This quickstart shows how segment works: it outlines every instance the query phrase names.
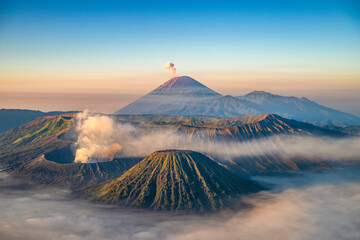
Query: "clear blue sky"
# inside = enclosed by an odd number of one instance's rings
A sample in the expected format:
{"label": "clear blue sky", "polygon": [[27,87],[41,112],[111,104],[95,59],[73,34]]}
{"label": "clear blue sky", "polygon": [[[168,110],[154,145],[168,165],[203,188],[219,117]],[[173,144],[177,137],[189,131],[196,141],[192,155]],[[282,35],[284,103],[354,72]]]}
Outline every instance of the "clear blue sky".
{"label": "clear blue sky", "polygon": [[[101,91],[129,91],[139,94],[150,90],[166,80],[167,74],[161,67],[167,61],[174,62],[180,75],[190,75],[221,92],[237,95],[261,85],[262,89],[281,93],[287,89],[303,88],[314,91],[323,87],[333,91],[339,89],[346,95],[346,90],[360,90],[360,1],[306,1],[136,1],[56,1],[11,1],[1,0],[0,5],[0,86],[7,91],[70,91],[69,89],[81,90],[84,81],[91,80],[87,91],[95,90],[98,83],[102,85]],[[67,87],[60,87],[59,81],[71,80]],[[114,80],[120,83],[114,87]],[[251,78],[251,84],[246,81]]]}

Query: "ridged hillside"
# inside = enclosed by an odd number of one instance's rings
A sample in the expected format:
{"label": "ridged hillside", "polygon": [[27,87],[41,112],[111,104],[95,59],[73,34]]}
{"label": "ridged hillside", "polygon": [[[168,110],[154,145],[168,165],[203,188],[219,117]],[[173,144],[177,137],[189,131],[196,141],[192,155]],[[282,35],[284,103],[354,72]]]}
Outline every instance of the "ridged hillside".
{"label": "ridged hillside", "polygon": [[40,155],[51,151],[55,149],[62,148],[70,144],[72,142],[58,139],[59,136],[75,126],[74,118],[75,114],[65,114],[63,115],[42,117],[35,120],[12,129],[0,135],[0,164],[14,164],[23,163],[32,160]]}
{"label": "ridged hillside", "polygon": [[117,179],[105,184],[89,187],[82,192],[96,201],[114,204],[122,204],[133,207],[137,207],[158,210],[184,210],[200,212],[220,209],[227,205],[234,195],[253,193],[262,190],[262,187],[251,181],[239,177],[233,174],[217,163],[203,155],[197,152],[176,150],[167,150],[153,153],[143,160]]}
{"label": "ridged hillside", "polygon": [[279,134],[304,135],[321,136],[332,136],[334,137],[345,136],[345,134],[330,130],[317,127],[310,124],[284,118],[281,117],[275,114],[263,114],[261,115],[256,115],[241,117],[232,117],[219,119],[210,121],[198,122],[193,122],[193,125],[189,124],[184,125],[180,124],[177,131],[185,133],[189,138],[204,137],[204,134],[211,138],[216,136],[218,138],[223,138],[228,140],[233,139],[240,141],[245,140],[250,140],[256,138],[269,136]]}

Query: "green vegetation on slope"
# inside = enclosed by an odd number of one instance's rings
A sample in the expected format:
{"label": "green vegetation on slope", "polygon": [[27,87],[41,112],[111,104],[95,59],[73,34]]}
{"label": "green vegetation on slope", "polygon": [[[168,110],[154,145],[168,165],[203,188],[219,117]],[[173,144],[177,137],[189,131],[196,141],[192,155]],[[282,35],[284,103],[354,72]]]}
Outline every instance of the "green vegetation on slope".
{"label": "green vegetation on slope", "polygon": [[87,187],[83,190],[84,194],[92,197],[93,200],[107,203],[118,204],[123,204],[128,206],[145,208],[157,210],[187,210],[200,212],[219,209],[223,208],[234,195],[251,193],[256,192],[263,188],[251,181],[239,177],[233,174],[217,163],[199,153],[191,151],[170,150],[154,152],[129,170],[119,178],[108,183],[100,185]]}
{"label": "green vegetation on slope", "polygon": [[74,114],[64,114],[66,115],[51,116],[39,118],[33,121],[12,129],[0,135],[0,164],[13,164],[22,163],[34,159],[40,155],[51,151],[55,149],[64,147],[71,142],[59,140],[57,137],[75,126],[75,123],[73,118]]}

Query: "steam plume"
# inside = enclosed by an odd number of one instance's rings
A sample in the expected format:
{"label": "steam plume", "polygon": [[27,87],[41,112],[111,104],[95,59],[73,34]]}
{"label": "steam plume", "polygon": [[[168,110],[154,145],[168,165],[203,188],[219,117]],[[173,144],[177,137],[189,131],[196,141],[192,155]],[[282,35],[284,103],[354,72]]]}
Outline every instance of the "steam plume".
{"label": "steam plume", "polygon": [[117,152],[121,150],[122,146],[116,142],[113,135],[114,131],[113,130],[115,126],[113,121],[111,118],[104,116],[98,116],[89,114],[86,110],[82,113],[78,114],[77,119],[77,125],[76,129],[79,133],[78,138],[76,145],[77,149],[75,155],[75,162],[89,162],[94,161],[94,157],[98,162],[100,158],[101,159],[105,160],[113,157]]}
{"label": "steam plume", "polygon": [[176,72],[176,68],[175,68],[173,63],[169,62],[168,62],[162,67],[165,68],[167,70],[168,70],[175,76],[177,76]]}

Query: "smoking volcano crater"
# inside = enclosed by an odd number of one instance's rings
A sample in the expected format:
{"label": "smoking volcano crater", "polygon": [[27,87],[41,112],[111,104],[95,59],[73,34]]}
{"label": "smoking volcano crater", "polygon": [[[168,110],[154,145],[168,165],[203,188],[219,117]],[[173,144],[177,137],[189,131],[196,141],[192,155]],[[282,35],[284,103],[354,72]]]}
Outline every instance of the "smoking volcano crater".
{"label": "smoking volcano crater", "polygon": [[61,185],[68,186],[75,188],[89,184],[103,182],[118,177],[141,160],[141,158],[118,158],[114,156],[117,153],[111,145],[104,149],[105,155],[94,155],[96,158],[100,156],[102,161],[107,160],[104,162],[76,162],[74,144],[76,141],[76,134],[75,115],[61,115],[55,116],[39,118],[31,122],[9,131],[3,136],[4,146],[1,153],[1,157],[6,160],[5,164],[9,165],[9,171],[16,176],[23,178],[32,184],[36,185],[40,184]]}

